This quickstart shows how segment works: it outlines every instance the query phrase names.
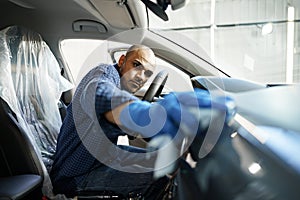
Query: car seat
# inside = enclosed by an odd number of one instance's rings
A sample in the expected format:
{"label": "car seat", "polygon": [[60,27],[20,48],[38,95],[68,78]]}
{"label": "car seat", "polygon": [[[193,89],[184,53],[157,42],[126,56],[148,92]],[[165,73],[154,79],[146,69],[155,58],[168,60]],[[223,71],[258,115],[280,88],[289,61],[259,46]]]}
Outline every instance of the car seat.
{"label": "car seat", "polygon": [[[56,146],[56,141],[62,121],[59,109],[61,104],[60,99],[62,92],[72,89],[73,85],[64,78],[61,74],[59,65],[57,61],[41,35],[24,27],[16,26],[11,26],[0,31],[0,143],[0,199],[66,199],[65,195],[53,194],[51,181],[49,175]],[[111,197],[115,199],[124,199],[125,197],[109,191],[78,191],[76,199],[99,199]],[[128,199],[141,199],[142,197],[130,193]],[[147,195],[149,196],[153,195],[152,188]]]}
{"label": "car seat", "polygon": [[72,89],[73,85],[62,76],[60,72],[61,70],[58,63],[47,44],[38,33],[23,27],[17,26],[11,26],[0,31],[0,131],[0,199],[41,199],[42,195],[50,197],[53,196],[51,182],[48,173],[51,168],[52,159],[56,146],[56,139],[62,122],[58,106],[62,92]]}

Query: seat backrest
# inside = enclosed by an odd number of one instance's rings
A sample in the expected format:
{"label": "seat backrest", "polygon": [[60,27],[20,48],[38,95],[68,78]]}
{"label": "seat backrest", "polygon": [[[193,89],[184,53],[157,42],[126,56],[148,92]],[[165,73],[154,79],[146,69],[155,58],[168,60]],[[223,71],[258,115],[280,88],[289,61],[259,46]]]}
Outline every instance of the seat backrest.
{"label": "seat backrest", "polygon": [[11,26],[0,31],[0,126],[0,157],[1,161],[0,168],[1,172],[0,176],[6,176],[26,173],[39,174],[43,175],[44,179],[44,186],[51,189],[51,183],[48,172],[51,168],[52,160],[56,146],[56,139],[62,122],[58,107],[59,100],[62,93],[72,88],[74,86],[64,78],[60,73],[60,68],[58,63],[50,49],[39,34],[23,27],[15,26]]}
{"label": "seat backrest", "polygon": [[40,163],[39,159],[29,138],[25,131],[19,126],[16,117],[9,107],[7,103],[0,97],[0,130],[4,130],[0,134],[0,177],[3,177],[24,174],[34,174],[43,175],[43,170]]}

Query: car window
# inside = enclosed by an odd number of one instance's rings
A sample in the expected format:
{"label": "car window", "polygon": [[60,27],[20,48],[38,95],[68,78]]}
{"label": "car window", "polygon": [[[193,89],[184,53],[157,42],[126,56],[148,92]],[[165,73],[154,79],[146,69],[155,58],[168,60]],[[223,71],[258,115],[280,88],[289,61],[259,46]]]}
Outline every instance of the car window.
{"label": "car window", "polygon": [[[258,0],[254,1],[244,0],[237,1],[193,0],[189,0],[185,7],[172,11],[170,7],[166,11],[169,17],[169,21],[163,21],[151,12],[149,12],[149,28],[154,31],[174,32],[190,38],[204,49],[211,58],[214,64],[221,70],[233,77],[246,79],[262,83],[300,83],[299,49],[300,13],[299,11],[300,5],[298,1]],[[172,39],[176,43],[184,47],[184,41]]]}
{"label": "car window", "polygon": [[[61,43],[61,48],[63,56],[72,74],[73,78],[77,85],[81,79],[90,69],[94,67],[100,63],[112,63],[117,62],[122,54],[125,54],[127,49],[130,45],[128,44],[108,41],[98,40],[93,40],[74,39],[70,40],[63,40]],[[145,91],[149,86],[157,73],[162,70],[166,70],[169,74],[168,79],[164,88],[163,92],[167,93],[171,91],[187,91],[192,89],[192,85],[189,76],[185,73],[172,65],[165,60],[156,57],[156,62],[157,66],[153,76],[151,77],[145,85],[136,95],[141,97]]]}
{"label": "car window", "polygon": [[62,52],[63,57],[71,72],[74,80],[77,84],[81,80],[82,76],[90,69],[100,63],[112,63],[111,59],[107,51],[107,44],[105,41],[101,40],[79,39],[67,39],[60,42],[60,48]]}

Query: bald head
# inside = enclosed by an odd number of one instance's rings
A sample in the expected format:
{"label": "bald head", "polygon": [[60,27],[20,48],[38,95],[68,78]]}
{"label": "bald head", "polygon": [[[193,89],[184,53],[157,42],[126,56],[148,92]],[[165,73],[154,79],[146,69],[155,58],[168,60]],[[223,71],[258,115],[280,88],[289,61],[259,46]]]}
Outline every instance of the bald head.
{"label": "bald head", "polygon": [[145,60],[150,64],[154,66],[156,65],[155,62],[155,56],[151,48],[148,47],[143,45],[137,44],[136,45],[132,45],[127,51],[126,56],[126,58],[133,54],[138,54],[142,55]]}
{"label": "bald head", "polygon": [[150,77],[153,73],[155,69],[155,56],[153,52],[149,47],[142,45],[132,45],[127,51],[126,55],[122,55],[120,58],[118,63],[120,68],[121,79],[121,83],[122,89],[124,89],[128,91],[133,93],[140,89]]}

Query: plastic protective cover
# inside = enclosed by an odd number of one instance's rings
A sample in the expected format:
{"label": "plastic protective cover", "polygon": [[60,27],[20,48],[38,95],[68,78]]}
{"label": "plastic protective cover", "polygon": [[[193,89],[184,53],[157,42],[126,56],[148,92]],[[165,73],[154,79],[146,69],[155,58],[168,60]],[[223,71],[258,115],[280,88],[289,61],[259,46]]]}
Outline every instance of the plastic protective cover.
{"label": "plastic protective cover", "polygon": [[28,133],[38,155],[45,165],[43,165],[44,177],[44,184],[43,193],[50,197],[52,193],[52,186],[48,172],[51,168],[53,155],[54,155],[56,146],[56,140],[62,123],[58,107],[58,103],[62,92],[69,90],[74,86],[68,80],[61,76],[59,64],[47,45],[39,34],[23,27],[16,26],[12,26],[0,31],[0,97],[7,102],[11,109],[16,115],[20,126]]}

